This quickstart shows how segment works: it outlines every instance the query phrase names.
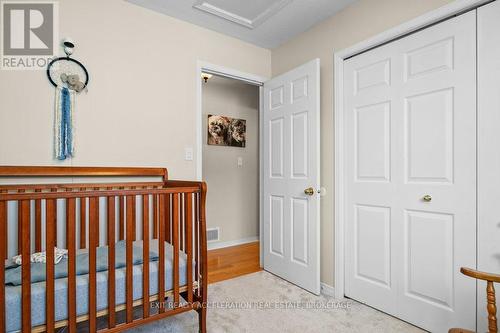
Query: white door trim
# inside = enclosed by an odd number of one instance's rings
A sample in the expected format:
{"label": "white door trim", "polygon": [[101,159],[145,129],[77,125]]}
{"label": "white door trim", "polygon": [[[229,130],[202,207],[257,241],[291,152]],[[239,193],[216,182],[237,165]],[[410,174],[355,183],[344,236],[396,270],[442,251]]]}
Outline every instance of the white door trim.
{"label": "white door trim", "polygon": [[[262,191],[263,185],[263,131],[263,89],[262,85],[268,80],[268,78],[249,73],[243,72],[235,69],[210,63],[198,59],[196,67],[196,111],[195,115],[196,119],[196,151],[195,156],[196,178],[198,181],[202,181],[202,174],[203,156],[202,151],[204,134],[205,132],[202,125],[202,82],[201,75],[203,71],[242,81],[259,86],[259,175],[259,191]],[[260,252],[260,264],[263,268],[263,208],[262,195],[259,195],[259,230]]]}
{"label": "white door trim", "polygon": [[335,241],[334,248],[335,253],[334,258],[334,275],[335,297],[340,298],[344,297],[344,276],[345,272],[344,241],[344,220],[345,216],[344,197],[344,174],[343,165],[344,161],[343,140],[344,135],[343,128],[344,123],[343,110],[343,70],[344,60],[355,55],[370,49],[381,45],[456,15],[473,9],[492,0],[457,0],[451,3],[397,26],[359,43],[353,46],[334,53],[333,57],[334,65],[334,126],[335,130],[334,143],[335,169],[334,176],[335,186],[334,205],[335,209],[334,224],[334,237]]}

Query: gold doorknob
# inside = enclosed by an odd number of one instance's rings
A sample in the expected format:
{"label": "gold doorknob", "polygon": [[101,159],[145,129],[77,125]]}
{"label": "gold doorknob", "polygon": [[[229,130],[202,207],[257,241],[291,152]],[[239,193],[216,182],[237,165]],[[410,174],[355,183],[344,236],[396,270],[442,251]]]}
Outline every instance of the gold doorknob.
{"label": "gold doorknob", "polygon": [[424,200],[422,201],[429,202],[432,200],[432,197],[429,195],[424,195],[422,199]]}
{"label": "gold doorknob", "polygon": [[305,194],[310,196],[314,195],[315,191],[314,188],[310,187],[308,189],[307,187],[304,191]]}

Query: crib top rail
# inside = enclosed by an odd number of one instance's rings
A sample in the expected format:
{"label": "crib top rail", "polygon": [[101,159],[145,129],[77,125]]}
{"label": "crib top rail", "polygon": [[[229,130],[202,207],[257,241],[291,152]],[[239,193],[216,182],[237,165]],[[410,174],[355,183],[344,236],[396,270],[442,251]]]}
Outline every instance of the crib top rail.
{"label": "crib top rail", "polygon": [[[15,191],[21,192],[32,191],[40,192],[45,190],[49,190],[54,192],[61,191],[66,191],[75,189],[84,190],[94,190],[120,188],[138,188],[159,187],[164,186],[168,178],[168,172],[166,168],[126,167],[77,167],[43,166],[0,166],[0,182],[2,178],[46,178],[53,182],[53,178],[67,178],[78,177],[83,179],[88,178],[90,182],[81,179],[79,183],[70,182],[46,184],[48,183],[0,184],[0,193]],[[115,182],[111,183],[95,182],[95,178],[101,177],[115,177],[119,178],[128,177],[162,177],[161,181],[139,181]]]}
{"label": "crib top rail", "polygon": [[84,167],[62,166],[0,166],[0,177],[153,177],[155,176],[162,177],[163,181],[168,180],[168,172],[166,168],[142,167]]}
{"label": "crib top rail", "polygon": [[15,191],[23,190],[26,191],[41,191],[46,190],[57,191],[61,190],[65,191],[70,190],[79,190],[83,191],[87,190],[106,189],[116,189],[123,188],[121,189],[152,188],[156,188],[165,186],[165,182],[122,182],[120,183],[116,182],[108,183],[55,183],[47,184],[49,183],[37,184],[16,184],[0,185],[0,192]]}

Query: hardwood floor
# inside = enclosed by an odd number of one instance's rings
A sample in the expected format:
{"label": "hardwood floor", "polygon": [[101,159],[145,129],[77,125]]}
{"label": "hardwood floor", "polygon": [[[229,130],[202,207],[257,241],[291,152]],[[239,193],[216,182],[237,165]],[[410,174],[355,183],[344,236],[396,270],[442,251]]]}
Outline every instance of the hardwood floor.
{"label": "hardwood floor", "polygon": [[259,242],[255,242],[246,244],[208,251],[208,282],[213,283],[237,277],[243,275],[256,272],[261,270],[260,266],[259,251]]}

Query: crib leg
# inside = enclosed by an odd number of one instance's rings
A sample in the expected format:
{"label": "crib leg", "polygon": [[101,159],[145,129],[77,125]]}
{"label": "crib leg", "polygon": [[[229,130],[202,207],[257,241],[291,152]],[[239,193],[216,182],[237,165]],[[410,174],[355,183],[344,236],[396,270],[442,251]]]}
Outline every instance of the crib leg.
{"label": "crib leg", "polygon": [[206,306],[204,306],[197,310],[199,317],[199,333],[206,333],[206,324],[207,310]]}

